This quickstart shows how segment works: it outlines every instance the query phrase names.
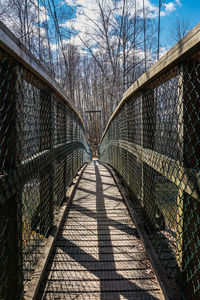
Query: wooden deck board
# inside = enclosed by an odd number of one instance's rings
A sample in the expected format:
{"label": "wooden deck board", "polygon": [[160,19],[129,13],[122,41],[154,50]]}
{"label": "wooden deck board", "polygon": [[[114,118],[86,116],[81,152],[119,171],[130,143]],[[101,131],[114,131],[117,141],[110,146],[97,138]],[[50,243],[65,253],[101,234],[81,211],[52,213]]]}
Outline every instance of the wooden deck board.
{"label": "wooden deck board", "polygon": [[66,215],[60,231],[55,241],[43,280],[38,294],[37,299],[130,299],[164,299],[163,295],[154,273],[151,265],[146,256],[145,250],[118,189],[105,167],[93,162],[86,169],[76,191],[71,209]]}
{"label": "wooden deck board", "polygon": [[[160,296],[161,296],[159,291],[149,291],[145,293],[145,295],[139,291],[131,292],[124,292],[122,293],[124,294],[119,296],[119,294],[114,292],[110,293],[91,292],[87,293],[79,294],[81,293],[61,293],[57,292],[57,293],[46,291],[43,299],[50,300],[70,300],[74,299],[79,300],[117,300],[115,299],[125,300],[129,299],[136,300],[152,300],[161,299]],[[40,292],[39,297],[44,296]]]}

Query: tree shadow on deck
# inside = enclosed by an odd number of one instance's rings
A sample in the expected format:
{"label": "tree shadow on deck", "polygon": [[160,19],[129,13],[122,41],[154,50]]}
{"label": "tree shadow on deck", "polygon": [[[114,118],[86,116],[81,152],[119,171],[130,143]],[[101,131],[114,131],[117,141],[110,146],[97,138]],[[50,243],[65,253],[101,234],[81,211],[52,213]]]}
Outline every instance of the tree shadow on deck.
{"label": "tree shadow on deck", "polygon": [[[67,254],[68,258],[71,263],[76,262],[76,270],[65,270],[65,263],[61,261],[58,269],[52,257],[53,268],[50,272],[57,272],[63,271],[67,277],[67,272],[80,272],[78,280],[75,276],[73,280],[78,282],[74,285],[80,285],[80,276],[82,276],[81,280],[80,291],[77,290],[76,295],[72,292],[67,279],[65,281],[61,279],[57,281],[57,285],[52,293],[53,297],[47,299],[76,299],[82,291],[87,299],[89,299],[87,295],[95,294],[93,299],[98,296],[98,299],[105,300],[119,300],[123,295],[124,299],[153,299],[151,300],[160,299],[159,287],[153,283],[154,275],[146,273],[144,277],[141,277],[142,271],[150,268],[145,263],[145,259],[142,261],[140,253],[141,249],[136,247],[136,252],[134,252],[134,246],[127,246],[123,240],[123,235],[125,234],[130,236],[130,239],[139,239],[136,229],[126,224],[122,223],[107,216],[106,210],[105,199],[111,199],[113,201],[119,201],[120,199],[116,197],[111,197],[103,194],[103,186],[99,169],[98,164],[94,161],[96,180],[96,193],[87,190],[87,193],[96,196],[96,212],[77,204],[73,202],[73,211],[80,213],[88,217],[92,218],[96,225],[97,238],[96,240],[98,260],[93,254],[87,251],[91,241],[86,242],[87,245],[82,247],[77,245],[75,240],[71,241],[65,234],[60,235],[62,241],[57,246],[63,254],[63,258]],[[123,234],[120,241],[120,245],[114,246],[111,238],[110,225],[116,230],[120,230]],[[134,270],[136,278],[127,275],[127,278],[120,274],[120,271],[130,272]],[[122,255],[123,259],[117,263],[123,267],[117,269],[114,255]],[[84,276],[84,271],[91,273],[92,280],[87,278],[87,275]],[[124,258],[126,254],[127,264],[123,271]],[[67,214],[63,223],[63,227],[67,228],[66,221],[68,217]],[[58,298],[62,290],[67,295],[63,297]],[[80,232],[79,238],[79,242],[83,239]],[[84,288],[88,281],[89,288]],[[138,258],[134,258],[134,255],[138,255]],[[134,265],[134,261],[139,262]],[[70,298],[70,293],[74,295]],[[99,285],[97,289],[97,281]],[[133,278],[135,282],[133,283]]]}
{"label": "tree shadow on deck", "polygon": [[[102,197],[105,197],[106,199],[115,200],[113,201],[123,202],[121,198],[119,198],[107,195],[102,194]],[[92,194],[96,196],[97,194],[98,193],[93,191],[80,187],[78,187],[77,190],[87,193]]]}
{"label": "tree shadow on deck", "polygon": [[[117,185],[109,183],[105,182],[102,182],[103,185],[111,186],[115,187]],[[87,178],[82,178],[81,180],[92,182],[96,182],[96,180],[94,180]]]}

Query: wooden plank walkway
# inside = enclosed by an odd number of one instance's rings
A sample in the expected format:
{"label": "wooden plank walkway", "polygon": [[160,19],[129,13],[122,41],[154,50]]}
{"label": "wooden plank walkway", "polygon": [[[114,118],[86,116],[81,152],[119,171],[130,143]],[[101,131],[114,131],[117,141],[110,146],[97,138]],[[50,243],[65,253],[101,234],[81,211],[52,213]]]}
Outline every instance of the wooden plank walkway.
{"label": "wooden plank walkway", "polygon": [[126,299],[164,299],[164,298],[149,261],[146,256],[144,248],[137,231],[129,215],[127,208],[113,179],[104,166],[100,165],[97,161],[93,161],[86,169],[78,185],[70,210],[65,217],[54,245],[44,278],[40,287],[37,299],[107,299],[111,300]]}

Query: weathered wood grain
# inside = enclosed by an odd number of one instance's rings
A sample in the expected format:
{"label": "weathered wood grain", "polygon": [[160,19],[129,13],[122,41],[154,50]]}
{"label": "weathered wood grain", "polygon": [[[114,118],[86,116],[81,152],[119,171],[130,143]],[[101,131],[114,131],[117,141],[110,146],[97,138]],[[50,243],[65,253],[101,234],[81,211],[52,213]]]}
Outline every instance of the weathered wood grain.
{"label": "weathered wood grain", "polygon": [[[37,299],[72,299],[117,299],[164,299],[163,295],[151,265],[147,257],[143,244],[140,239],[137,231],[130,217],[121,195],[112,178],[104,167],[95,162],[88,166],[78,187],[70,211],[66,216],[53,247],[51,255],[42,284]],[[89,186],[85,186],[86,179],[91,180]],[[103,184],[106,178],[107,185]]]}

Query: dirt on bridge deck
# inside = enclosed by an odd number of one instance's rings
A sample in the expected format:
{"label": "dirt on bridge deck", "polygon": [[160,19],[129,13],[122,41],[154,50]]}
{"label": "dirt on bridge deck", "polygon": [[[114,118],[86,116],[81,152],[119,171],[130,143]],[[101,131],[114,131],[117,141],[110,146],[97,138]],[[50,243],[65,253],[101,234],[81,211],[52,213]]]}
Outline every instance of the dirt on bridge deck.
{"label": "dirt on bridge deck", "polygon": [[48,265],[38,293],[37,299],[106,299],[110,300],[127,299],[164,299],[163,295],[150,263],[146,256],[144,247],[140,239],[137,231],[129,215],[127,208],[115,183],[112,177],[106,168],[98,163],[98,161],[93,161],[85,170],[77,188],[70,210],[66,214],[59,233],[55,241]]}

